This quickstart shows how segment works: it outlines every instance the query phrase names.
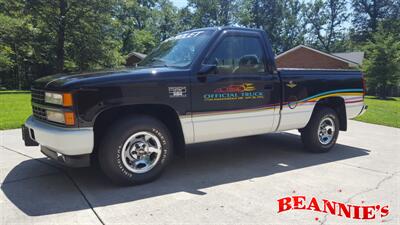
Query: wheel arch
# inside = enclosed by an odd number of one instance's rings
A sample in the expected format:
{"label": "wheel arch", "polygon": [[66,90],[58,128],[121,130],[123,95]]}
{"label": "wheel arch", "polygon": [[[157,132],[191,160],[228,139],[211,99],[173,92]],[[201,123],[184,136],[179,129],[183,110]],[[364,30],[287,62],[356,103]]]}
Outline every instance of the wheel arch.
{"label": "wheel arch", "polygon": [[342,97],[338,96],[333,96],[335,97],[330,97],[319,99],[316,104],[313,110],[313,114],[321,107],[328,107],[334,109],[337,114],[339,118],[339,130],[344,131],[348,130],[347,129],[347,119],[345,101]]}
{"label": "wheel arch", "polygon": [[178,112],[170,106],[165,104],[139,104],[135,105],[117,106],[105,110],[101,112],[95,117],[93,129],[94,131],[95,144],[94,153],[96,153],[98,148],[99,141],[105,133],[105,128],[115,121],[123,117],[131,115],[145,115],[153,117],[159,120],[166,125],[172,137],[175,151],[175,153],[180,155],[184,154],[185,144],[184,136],[182,127]]}

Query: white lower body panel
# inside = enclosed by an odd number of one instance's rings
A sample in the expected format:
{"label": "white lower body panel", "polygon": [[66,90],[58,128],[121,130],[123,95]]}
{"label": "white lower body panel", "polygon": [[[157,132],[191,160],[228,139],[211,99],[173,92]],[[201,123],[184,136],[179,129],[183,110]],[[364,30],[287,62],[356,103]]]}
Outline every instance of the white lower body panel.
{"label": "white lower body panel", "polygon": [[313,111],[316,104],[315,102],[308,102],[304,103],[301,103],[294,108],[290,108],[287,104],[282,107],[281,114],[280,123],[278,129],[278,131],[282,131],[294,129],[304,128],[307,124],[311,117]]}
{"label": "white lower body panel", "polygon": [[209,113],[195,113],[191,115],[181,116],[180,119],[182,126],[186,144],[196,143],[238,137],[247,136],[279,131],[304,128],[308,123],[311,118],[314,109],[318,101],[327,97],[340,97],[344,100],[345,104],[347,119],[353,118],[359,115],[364,108],[364,105],[362,93],[336,93],[317,97],[303,101],[300,101],[295,104],[284,104],[279,112],[279,106],[267,108],[232,111]]}
{"label": "white lower body panel", "polygon": [[246,110],[243,112],[227,112],[222,114],[220,113],[199,113],[191,115],[192,124],[191,128],[188,115],[180,118],[184,133],[186,144],[203,142],[237,137],[254,135],[271,132],[275,130],[276,122],[275,107],[270,108],[250,110]]}
{"label": "white lower body panel", "polygon": [[[314,108],[318,101],[324,98],[325,96],[320,97],[311,99],[306,101],[300,102],[296,105],[291,104],[287,104],[283,105],[281,112],[281,117],[279,126],[278,131],[283,131],[287,130],[304,128],[308,123],[311,118]],[[347,93],[342,95],[338,94],[331,95],[328,97],[340,97],[344,100],[346,112],[347,119],[351,119],[357,117],[361,112],[363,108],[364,104],[362,93],[358,93],[350,94]]]}
{"label": "white lower body panel", "polygon": [[345,96],[344,99],[345,99],[346,111],[347,119],[351,119],[356,117],[360,115],[364,107],[364,103],[363,96]]}

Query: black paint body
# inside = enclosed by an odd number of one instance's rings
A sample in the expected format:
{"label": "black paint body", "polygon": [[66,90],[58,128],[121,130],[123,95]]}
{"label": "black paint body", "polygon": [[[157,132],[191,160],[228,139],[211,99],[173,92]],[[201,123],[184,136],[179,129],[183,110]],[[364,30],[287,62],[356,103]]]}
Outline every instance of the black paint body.
{"label": "black paint body", "polygon": [[[127,68],[122,70],[85,73],[74,75],[57,75],[45,77],[34,82],[33,89],[60,92],[69,92],[73,93],[74,108],[64,108],[73,111],[77,114],[77,127],[89,127],[93,126],[97,117],[103,112],[116,107],[138,105],[165,105],[176,111],[178,115],[187,115],[192,113],[247,109],[273,105],[280,105],[288,101],[290,96],[295,96],[299,100],[327,91],[342,89],[362,89],[362,76],[360,72],[356,71],[330,70],[294,70],[276,69],[273,52],[269,41],[265,32],[261,30],[228,27],[226,28],[203,28],[214,31],[213,35],[209,42],[188,68],[157,67],[153,68]],[[212,73],[204,74],[199,74],[203,63],[203,59],[212,51],[222,38],[228,35],[236,35],[253,36],[259,38],[263,44],[266,63],[266,72],[262,74],[245,74],[217,75]],[[253,83],[257,91],[264,92],[264,98],[259,100],[241,101],[205,102],[203,98],[204,94],[212,92],[217,88],[224,87],[230,84]],[[172,98],[169,93],[169,87],[187,87],[186,97]],[[297,84],[297,88],[288,88],[285,84],[291,81]],[[55,107],[47,104],[43,104],[48,107]]]}

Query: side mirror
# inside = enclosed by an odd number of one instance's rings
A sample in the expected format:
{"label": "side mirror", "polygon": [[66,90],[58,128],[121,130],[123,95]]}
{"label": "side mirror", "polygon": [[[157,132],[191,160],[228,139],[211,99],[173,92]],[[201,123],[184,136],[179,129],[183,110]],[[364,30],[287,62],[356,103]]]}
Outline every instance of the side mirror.
{"label": "side mirror", "polygon": [[215,64],[202,64],[200,69],[198,73],[200,75],[204,75],[214,73],[216,73],[217,69],[217,65]]}

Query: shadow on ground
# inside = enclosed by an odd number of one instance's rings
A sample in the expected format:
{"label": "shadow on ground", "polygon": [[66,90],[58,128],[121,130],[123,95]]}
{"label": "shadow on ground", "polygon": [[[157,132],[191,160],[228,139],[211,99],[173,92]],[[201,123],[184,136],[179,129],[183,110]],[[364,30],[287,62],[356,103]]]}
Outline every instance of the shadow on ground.
{"label": "shadow on ground", "polygon": [[[16,182],[14,177],[24,172],[35,171],[39,165],[29,160],[23,162],[15,167],[7,176],[1,188],[4,193],[13,204],[29,216],[38,216],[86,209],[90,207],[80,193],[82,191],[93,207],[98,207],[128,202],[180,192],[187,192],[200,195],[206,194],[201,189],[218,185],[268,176],[274,174],[351,158],[369,155],[369,150],[362,149],[338,144],[331,152],[323,154],[314,154],[304,151],[302,144],[298,135],[283,133],[279,133],[198,144],[189,146],[186,158],[177,158],[163,175],[157,180],[148,184],[129,187],[119,187],[112,184],[101,174],[98,168],[66,169],[57,174],[50,174]],[[72,181],[66,174],[70,176],[79,187],[74,186]]]}

